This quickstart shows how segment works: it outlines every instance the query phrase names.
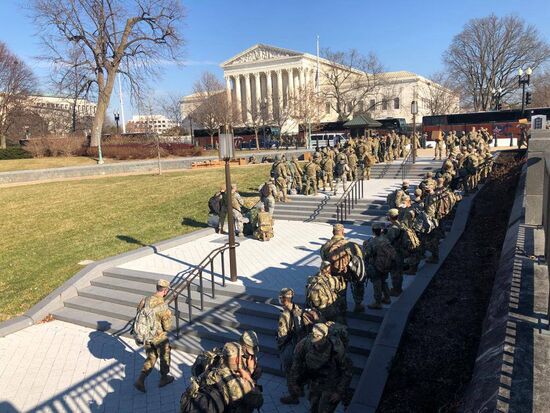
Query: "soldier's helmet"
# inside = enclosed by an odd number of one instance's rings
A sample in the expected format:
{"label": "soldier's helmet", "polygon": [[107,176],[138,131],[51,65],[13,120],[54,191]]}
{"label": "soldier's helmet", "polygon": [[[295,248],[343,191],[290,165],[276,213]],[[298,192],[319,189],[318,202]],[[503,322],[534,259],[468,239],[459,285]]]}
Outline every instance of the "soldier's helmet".
{"label": "soldier's helmet", "polygon": [[397,208],[393,208],[388,211],[388,216],[391,218],[397,218],[399,214],[399,212]]}
{"label": "soldier's helmet", "polygon": [[223,347],[222,353],[225,358],[228,358],[236,356],[239,354],[239,344],[235,342],[227,342]]}
{"label": "soldier's helmet", "polygon": [[313,326],[311,334],[311,342],[315,343],[320,341],[324,339],[328,336],[328,327],[326,324],[322,323],[318,323]]}
{"label": "soldier's helmet", "polygon": [[419,188],[417,188],[416,190],[415,188],[414,195],[417,197],[421,197],[422,193],[422,190]]}
{"label": "soldier's helmet", "polygon": [[404,180],[402,183],[402,187],[404,187],[408,188],[410,184],[408,180]]}
{"label": "soldier's helmet", "polygon": [[240,340],[241,344],[247,347],[248,352],[252,354],[256,354],[259,350],[259,341],[257,335],[254,331],[250,330],[246,330],[241,336]]}
{"label": "soldier's helmet", "polygon": [[333,228],[333,232],[337,232],[342,231],[344,230],[344,226],[343,225],[338,223],[339,224],[334,224]]}
{"label": "soldier's helmet", "polygon": [[291,288],[283,288],[280,290],[279,297],[280,298],[293,298],[294,294],[294,290]]}
{"label": "soldier's helmet", "polygon": [[328,261],[322,261],[320,268],[322,270],[328,267],[330,267],[331,263]]}
{"label": "soldier's helmet", "polygon": [[291,160],[293,161],[297,161],[297,157],[294,155],[292,155]]}
{"label": "soldier's helmet", "polygon": [[372,225],[372,229],[375,230],[383,229],[383,224],[379,222],[374,222]]}
{"label": "soldier's helmet", "polygon": [[345,160],[343,159],[341,159],[340,162],[340,164],[345,164]]}
{"label": "soldier's helmet", "polygon": [[158,288],[166,288],[170,287],[170,285],[169,281],[163,279],[159,279],[156,284]]}
{"label": "soldier's helmet", "polygon": [[431,178],[433,177],[433,173],[431,171],[426,173],[426,178]]}

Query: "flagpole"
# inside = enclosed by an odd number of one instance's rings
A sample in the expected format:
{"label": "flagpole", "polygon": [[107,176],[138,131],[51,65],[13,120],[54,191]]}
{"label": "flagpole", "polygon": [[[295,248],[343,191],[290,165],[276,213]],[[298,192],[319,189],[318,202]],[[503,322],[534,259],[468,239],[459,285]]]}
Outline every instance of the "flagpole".
{"label": "flagpole", "polygon": [[316,86],[316,92],[319,93],[320,89],[320,81],[319,62],[319,49],[320,51],[319,44],[319,35],[317,35],[317,67]]}
{"label": "flagpole", "polygon": [[124,111],[121,82],[120,75],[119,73],[118,76],[119,95],[120,109],[120,110],[122,122],[122,131],[124,135],[126,132],[125,118]]}

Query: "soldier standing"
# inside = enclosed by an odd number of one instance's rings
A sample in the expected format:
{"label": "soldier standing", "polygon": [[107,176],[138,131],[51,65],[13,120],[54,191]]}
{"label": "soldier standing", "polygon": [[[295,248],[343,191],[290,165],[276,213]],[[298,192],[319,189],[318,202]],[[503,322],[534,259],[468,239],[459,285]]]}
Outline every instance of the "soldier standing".
{"label": "soldier standing", "polygon": [[265,241],[269,241],[274,236],[273,229],[273,220],[272,216],[268,211],[267,213],[262,205],[258,211],[256,224],[256,228],[254,232],[254,237],[258,240]]}
{"label": "soldier standing", "polygon": [[386,200],[388,205],[390,209],[393,208],[398,208],[398,207],[401,203],[404,196],[408,194],[409,182],[408,180],[403,180],[401,188],[395,190],[389,194],[388,195]]}
{"label": "soldier standing", "polygon": [[302,176],[303,172],[301,167],[296,156],[294,155],[293,155],[290,162],[290,169],[292,176],[292,188],[296,190],[298,192],[300,192],[302,188]]}
{"label": "soldier standing", "polygon": [[271,179],[264,183],[260,189],[260,199],[263,204],[265,212],[268,212],[272,216],[274,212],[275,202],[277,195],[277,190],[274,183],[274,178],[269,178]]}
{"label": "soldier standing", "polygon": [[364,282],[360,282],[352,279],[349,269],[349,263],[354,255],[362,259],[362,252],[360,247],[356,244],[345,239],[344,234],[344,226],[341,224],[335,224],[333,227],[333,237],[322,246],[320,252],[322,260],[330,263],[331,276],[339,276],[350,283],[355,305],[354,312],[360,312],[364,311],[364,305],[362,304],[364,297]]}
{"label": "soldier standing", "polygon": [[317,177],[319,170],[319,165],[314,162],[310,160],[304,167],[304,175],[305,187],[303,193],[305,195],[310,195],[310,191],[313,190],[313,194],[317,196]]}
{"label": "soldier standing", "polygon": [[288,382],[289,395],[281,398],[282,404],[298,404],[301,384],[304,380],[309,388],[310,413],[333,413],[348,391],[352,376],[352,362],[346,354],[345,346],[339,338],[333,335],[329,336],[329,327],[323,323],[318,323],[313,326],[312,333],[300,341],[296,347]]}
{"label": "soldier standing", "polygon": [[235,224],[235,230],[238,237],[244,237],[243,229],[244,225],[243,216],[241,211],[241,207],[244,206],[244,201],[240,195],[237,191],[237,185],[232,183],[231,190],[231,200],[233,211],[233,216]]}
{"label": "soldier standing", "polygon": [[329,261],[323,261],[318,274],[308,278],[306,286],[306,305],[314,309],[326,320],[334,321],[345,324],[347,308],[346,301],[346,292],[347,282],[343,276],[335,276],[331,274],[331,266]]}
{"label": "soldier standing", "polygon": [[288,175],[287,168],[285,162],[281,160],[281,158],[278,154],[276,157],[276,162],[273,167],[273,176],[275,180],[280,198],[283,202],[287,202],[287,181],[289,177]]}
{"label": "soldier standing", "polygon": [[358,160],[357,156],[353,150],[349,149],[348,158],[348,165],[350,169],[350,172],[348,176],[350,181],[352,181],[356,179],[357,178]]}
{"label": "soldier standing", "polygon": [[398,220],[399,211],[395,208],[393,208],[388,211],[388,218],[390,222],[390,226],[385,231],[386,236],[396,251],[396,257],[391,271],[392,287],[390,291],[390,296],[398,296],[402,293],[403,273],[403,252],[400,244],[402,231],[401,225]]}
{"label": "soldier standing", "polygon": [[297,344],[304,336],[303,319],[302,321],[303,312],[301,308],[293,302],[294,292],[291,288],[284,288],[280,291],[279,298],[279,302],[282,306],[282,311],[279,317],[277,335],[277,342],[279,353],[279,357],[281,361],[281,368],[287,379],[290,372],[293,358],[294,349]]}
{"label": "soldier standing", "polygon": [[392,267],[393,261],[395,258],[395,250],[387,238],[382,232],[383,227],[381,223],[373,223],[372,228],[374,236],[364,243],[365,259],[367,266],[367,273],[373,284],[374,296],[374,301],[367,306],[371,309],[381,309],[383,304],[391,304],[389,289],[387,283],[388,274]]}
{"label": "soldier standing", "polygon": [[327,182],[329,186],[331,191],[333,191],[333,184],[334,176],[333,174],[335,166],[334,160],[330,157],[327,156],[324,160],[321,165],[323,173],[323,191],[327,191]]}
{"label": "soldier standing", "polygon": [[145,380],[155,366],[157,359],[160,359],[160,366],[161,378],[158,387],[162,387],[173,382],[175,378],[169,374],[171,349],[168,338],[167,333],[172,327],[172,314],[164,300],[169,290],[170,284],[167,280],[161,279],[156,283],[156,293],[149,297],[142,299],[138,306],[138,313],[141,311],[152,311],[154,319],[154,324],[156,328],[156,333],[150,342],[144,342],[146,357],[141,373],[134,385],[137,390],[146,393]]}
{"label": "soldier standing", "polygon": [[439,133],[435,138],[435,151],[433,160],[437,160],[438,156],[440,161],[442,159],[442,155],[444,143],[443,144],[444,139]]}
{"label": "soldier standing", "polygon": [[337,192],[338,183],[342,181],[342,187],[343,191],[346,191],[347,177],[350,172],[350,168],[349,167],[346,163],[344,159],[341,159],[337,165],[336,166],[336,175],[334,188],[333,192],[335,196]]}

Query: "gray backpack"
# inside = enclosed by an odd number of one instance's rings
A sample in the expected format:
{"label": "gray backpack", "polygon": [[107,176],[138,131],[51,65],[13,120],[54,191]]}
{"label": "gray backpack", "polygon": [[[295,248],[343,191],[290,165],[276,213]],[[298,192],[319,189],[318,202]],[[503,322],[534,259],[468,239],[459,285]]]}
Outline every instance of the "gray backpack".
{"label": "gray backpack", "polygon": [[150,305],[150,298],[147,298],[142,309],[138,310],[134,322],[132,330],[132,334],[137,344],[141,345],[150,343],[153,340],[157,333],[156,312]]}

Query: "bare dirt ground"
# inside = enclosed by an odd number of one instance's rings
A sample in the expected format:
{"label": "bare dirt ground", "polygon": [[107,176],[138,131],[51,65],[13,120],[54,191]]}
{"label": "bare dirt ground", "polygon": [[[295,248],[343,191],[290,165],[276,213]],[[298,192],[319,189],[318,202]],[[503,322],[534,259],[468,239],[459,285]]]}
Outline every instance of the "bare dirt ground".
{"label": "bare dirt ground", "polygon": [[378,412],[455,412],[459,408],[462,397],[471,377],[478,348],[483,321],[489,300],[519,176],[523,162],[524,151],[507,151],[500,154],[492,174],[476,198],[464,233],[415,307],[405,331],[397,354],[394,360]]}

